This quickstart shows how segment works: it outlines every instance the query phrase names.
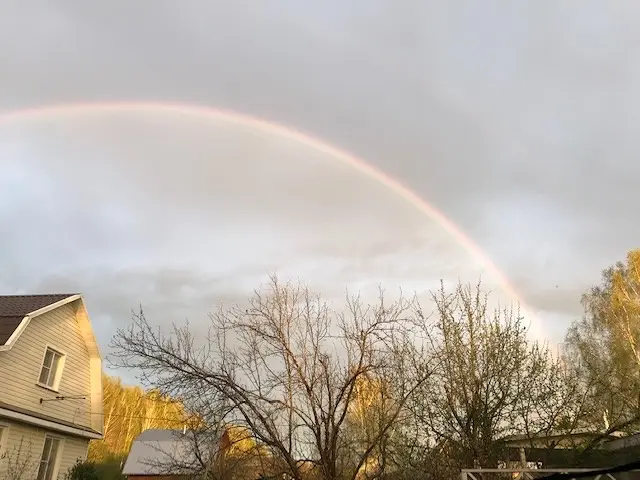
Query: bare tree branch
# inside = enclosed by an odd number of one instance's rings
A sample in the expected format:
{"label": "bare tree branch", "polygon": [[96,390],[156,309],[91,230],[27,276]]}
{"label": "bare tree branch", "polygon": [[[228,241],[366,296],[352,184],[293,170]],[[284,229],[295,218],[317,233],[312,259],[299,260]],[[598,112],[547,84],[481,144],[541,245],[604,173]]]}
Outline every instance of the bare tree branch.
{"label": "bare tree branch", "polygon": [[[349,297],[346,312],[334,312],[319,298],[300,285],[282,284],[273,276],[266,291],[255,293],[247,308],[220,309],[212,315],[209,335],[202,341],[196,341],[188,325],[174,328],[169,334],[153,328],[141,311],[128,329],[119,331],[113,341],[115,365],[138,370],[142,381],[157,388],[160,392],[181,400],[190,411],[196,412],[206,425],[214,417],[205,406],[223,403],[229,406],[228,423],[247,428],[257,443],[267,450],[274,462],[286,466],[285,472],[294,479],[300,479],[309,462],[322,479],[356,478],[362,467],[374,456],[380,460],[386,438],[404,412],[407,401],[431,377],[432,371],[424,356],[412,335],[419,318],[419,306],[415,301],[402,298],[387,304],[382,293],[376,305],[364,306],[358,297]],[[375,428],[365,434],[352,427],[353,407],[366,382],[380,386],[376,396],[380,411]]]}

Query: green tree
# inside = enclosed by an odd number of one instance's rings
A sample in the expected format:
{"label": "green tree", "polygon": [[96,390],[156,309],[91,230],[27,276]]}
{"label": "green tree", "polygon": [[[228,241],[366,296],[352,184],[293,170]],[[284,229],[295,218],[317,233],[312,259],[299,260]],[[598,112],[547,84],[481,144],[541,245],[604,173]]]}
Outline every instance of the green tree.
{"label": "green tree", "polygon": [[583,296],[582,301],[585,311],[583,318],[573,323],[566,340],[570,358],[581,373],[589,390],[592,401],[590,420],[592,427],[602,432],[603,436],[614,431],[632,431],[640,426],[640,249],[629,251],[626,262],[620,262],[603,271],[601,285],[594,286]]}
{"label": "green tree", "polygon": [[522,435],[528,439],[560,432],[564,435],[574,429],[581,412],[580,401],[582,397],[568,373],[546,347],[530,340],[525,322],[516,309],[491,310],[488,305],[488,297],[479,284],[474,286],[459,285],[454,291],[447,291],[442,287],[432,295],[436,312],[430,336],[436,362],[436,372],[412,399],[413,425],[405,430],[404,460],[424,478],[442,478],[456,475],[460,468],[495,468],[505,459],[504,438],[514,435]]}
{"label": "green tree", "polygon": [[185,424],[190,423],[193,419],[186,413],[182,404],[153,390],[145,391],[138,386],[124,386],[119,378],[103,375],[104,436],[103,440],[95,440],[90,443],[88,459],[97,462],[106,462],[126,456],[135,437],[145,430],[153,428],[182,429]]}

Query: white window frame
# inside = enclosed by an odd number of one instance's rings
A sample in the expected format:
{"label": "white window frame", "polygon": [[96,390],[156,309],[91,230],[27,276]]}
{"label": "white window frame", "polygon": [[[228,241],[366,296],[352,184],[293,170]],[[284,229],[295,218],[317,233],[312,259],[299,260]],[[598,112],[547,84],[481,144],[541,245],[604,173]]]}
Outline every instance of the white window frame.
{"label": "white window frame", "polygon": [[5,423],[0,422],[0,461],[3,459],[6,452],[6,448],[8,443],[8,438],[10,425]]}
{"label": "white window frame", "polygon": [[[41,387],[46,389],[51,390],[57,393],[59,389],[62,374],[67,356],[65,352],[58,348],[47,344],[45,347],[40,364],[40,368],[38,372],[38,376],[36,384]],[[40,382],[40,377],[42,373],[43,368],[47,353],[50,349],[54,354],[60,355],[60,359],[58,364],[58,368],[53,379],[52,385],[48,385],[47,383]],[[49,376],[51,373],[49,371]]]}
{"label": "white window frame", "polygon": [[[40,471],[41,466],[43,462],[43,456],[45,452],[46,445],[47,439],[51,439],[53,441],[58,441],[58,449],[56,453],[56,456],[53,460],[53,466],[50,465],[51,459],[47,460],[47,471],[45,473],[45,480],[46,478],[46,474],[49,470],[51,473],[50,480],[56,480],[58,477],[58,472],[62,455],[64,444],[64,438],[59,436],[49,434],[45,434],[43,444],[42,450],[39,459],[38,464],[38,468],[36,474],[36,478],[38,478]],[[48,469],[52,468],[52,470]]]}

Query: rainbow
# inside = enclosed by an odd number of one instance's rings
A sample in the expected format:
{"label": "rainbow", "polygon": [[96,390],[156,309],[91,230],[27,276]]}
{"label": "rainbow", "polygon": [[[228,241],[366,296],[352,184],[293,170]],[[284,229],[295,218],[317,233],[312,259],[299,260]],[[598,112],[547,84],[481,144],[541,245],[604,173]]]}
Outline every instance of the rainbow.
{"label": "rainbow", "polygon": [[87,102],[49,105],[36,107],[7,110],[0,110],[0,126],[28,121],[40,121],[78,116],[141,112],[145,113],[168,114],[199,119],[220,120],[291,140],[325,154],[351,167],[360,173],[392,191],[441,226],[462,247],[496,279],[502,289],[520,304],[521,309],[531,320],[530,332],[534,338],[542,339],[539,322],[531,314],[531,310],[505,276],[483,250],[479,247],[452,221],[405,185],[363,160],[322,140],[294,128],[248,115],[232,111],[204,106],[179,103],[138,101],[119,101],[115,102]]}

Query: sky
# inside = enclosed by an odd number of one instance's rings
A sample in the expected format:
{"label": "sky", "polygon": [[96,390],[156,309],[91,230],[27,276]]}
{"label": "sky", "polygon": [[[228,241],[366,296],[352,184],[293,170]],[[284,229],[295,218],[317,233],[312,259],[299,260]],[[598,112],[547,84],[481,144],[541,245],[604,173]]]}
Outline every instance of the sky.
{"label": "sky", "polygon": [[[640,164],[635,157],[640,141],[640,63],[638,55],[640,8],[632,1],[439,2],[398,0],[227,2],[116,1],[85,3],[0,0],[0,112],[71,103],[126,101],[172,102],[230,110],[296,128],[360,158],[406,186],[447,216],[497,265],[527,305],[544,339],[560,342],[570,321],[581,316],[580,294],[600,279],[600,271],[637,246]],[[387,189],[342,162],[299,142],[218,119],[179,116],[169,112],[119,111],[0,122],[0,291],[7,293],[78,291],[84,293],[99,343],[106,354],[112,334],[131,320],[131,310],[142,304],[151,322],[164,326],[186,319],[200,327],[217,305],[241,302],[272,273],[301,279],[332,301],[340,302],[346,289],[371,293],[377,285],[425,294],[439,282],[483,280],[501,303],[512,301],[489,271],[436,222]]]}

